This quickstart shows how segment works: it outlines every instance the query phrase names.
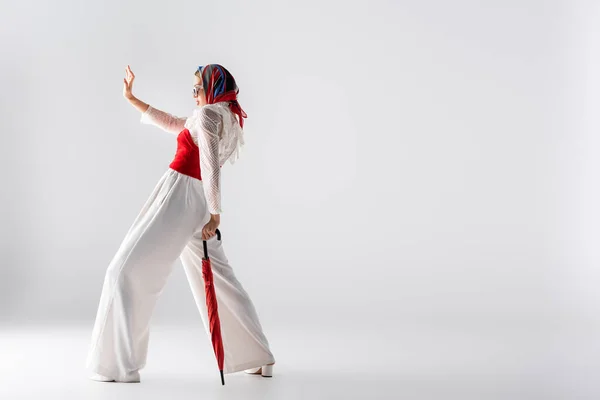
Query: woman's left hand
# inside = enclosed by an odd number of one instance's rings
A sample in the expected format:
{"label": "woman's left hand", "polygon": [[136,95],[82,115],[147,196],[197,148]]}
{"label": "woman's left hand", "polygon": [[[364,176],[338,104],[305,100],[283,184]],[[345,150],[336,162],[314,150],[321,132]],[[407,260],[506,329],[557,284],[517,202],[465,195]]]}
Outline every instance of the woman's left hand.
{"label": "woman's left hand", "polygon": [[203,240],[207,240],[212,237],[216,235],[216,231],[220,224],[220,215],[216,214],[211,214],[211,217],[208,223],[203,227],[202,232],[202,238]]}

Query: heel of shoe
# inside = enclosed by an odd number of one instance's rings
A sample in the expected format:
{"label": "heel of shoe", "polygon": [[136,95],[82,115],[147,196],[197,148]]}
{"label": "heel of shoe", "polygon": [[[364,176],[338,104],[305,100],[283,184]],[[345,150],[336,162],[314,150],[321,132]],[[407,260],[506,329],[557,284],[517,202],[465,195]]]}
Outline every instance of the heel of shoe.
{"label": "heel of shoe", "polygon": [[266,365],[262,366],[261,371],[261,375],[264,377],[272,377],[273,375],[273,364],[269,365]]}

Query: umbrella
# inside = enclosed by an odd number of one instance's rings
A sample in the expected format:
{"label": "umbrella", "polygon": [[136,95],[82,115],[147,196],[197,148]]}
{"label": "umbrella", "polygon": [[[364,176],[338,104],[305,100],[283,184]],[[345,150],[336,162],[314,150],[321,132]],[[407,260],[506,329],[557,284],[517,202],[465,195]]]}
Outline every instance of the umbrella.
{"label": "umbrella", "polygon": [[[202,260],[202,273],[205,285],[206,299],[211,339],[214,351],[220,372],[222,385],[224,385],[224,375],[223,371],[224,357],[223,343],[221,333],[220,319],[218,313],[218,305],[214,285],[211,264],[208,254],[206,240],[203,240],[204,253],[204,257]],[[216,232],[218,240],[221,240],[221,233],[217,228]]]}

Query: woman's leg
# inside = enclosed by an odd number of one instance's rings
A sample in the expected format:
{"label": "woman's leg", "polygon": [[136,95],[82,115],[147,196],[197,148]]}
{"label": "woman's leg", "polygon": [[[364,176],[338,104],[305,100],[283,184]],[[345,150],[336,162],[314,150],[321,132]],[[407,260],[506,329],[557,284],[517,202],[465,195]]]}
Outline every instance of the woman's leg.
{"label": "woman's leg", "polygon": [[87,366],[94,372],[118,380],[126,380],[145,366],[149,336],[149,323],[157,300],[160,295],[173,268],[173,264],[189,240],[201,220],[198,216],[200,203],[196,199],[198,195],[196,185],[191,178],[169,169],[161,179],[129,230],[106,272],[95,323],[92,335],[92,341],[87,360]]}
{"label": "woman's leg", "polygon": [[[224,356],[224,374],[231,373],[276,362],[270,349],[268,341],[264,334],[255,308],[248,294],[236,277],[225,255],[222,243],[215,235],[207,241],[208,253],[211,263],[213,274],[223,341]],[[204,282],[202,272],[203,244],[200,230],[192,238],[183,251],[180,257],[207,334],[210,339]]]}

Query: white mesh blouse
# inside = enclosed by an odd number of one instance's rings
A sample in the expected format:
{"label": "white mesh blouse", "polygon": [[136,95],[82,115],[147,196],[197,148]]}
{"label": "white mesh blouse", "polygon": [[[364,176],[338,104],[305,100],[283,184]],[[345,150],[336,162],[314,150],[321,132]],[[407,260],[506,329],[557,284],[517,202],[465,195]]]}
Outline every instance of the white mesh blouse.
{"label": "white mesh blouse", "polygon": [[178,117],[150,106],[141,116],[141,123],[154,125],[170,133],[177,135],[184,129],[188,129],[194,142],[199,148],[201,172],[204,190],[210,214],[221,214],[221,184],[220,169],[228,159],[232,165],[239,157],[241,148],[244,144],[243,131],[235,114],[230,110],[228,102],[218,102],[213,104],[208,104],[194,110],[193,115],[189,117]]}

